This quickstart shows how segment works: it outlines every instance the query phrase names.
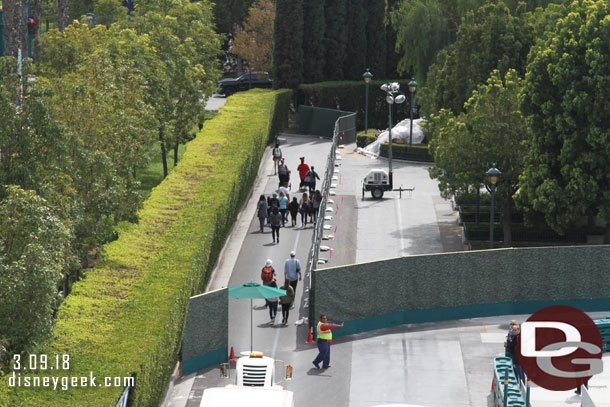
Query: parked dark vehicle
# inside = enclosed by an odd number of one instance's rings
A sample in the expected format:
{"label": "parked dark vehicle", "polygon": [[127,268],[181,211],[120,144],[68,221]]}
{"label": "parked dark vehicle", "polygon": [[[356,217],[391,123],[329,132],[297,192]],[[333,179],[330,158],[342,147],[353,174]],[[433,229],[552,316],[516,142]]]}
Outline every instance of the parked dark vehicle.
{"label": "parked dark vehicle", "polygon": [[227,97],[238,91],[245,91],[251,88],[272,88],[272,82],[267,72],[252,72],[250,73],[246,73],[235,79],[229,78],[220,80],[217,84],[217,93],[223,94]]}

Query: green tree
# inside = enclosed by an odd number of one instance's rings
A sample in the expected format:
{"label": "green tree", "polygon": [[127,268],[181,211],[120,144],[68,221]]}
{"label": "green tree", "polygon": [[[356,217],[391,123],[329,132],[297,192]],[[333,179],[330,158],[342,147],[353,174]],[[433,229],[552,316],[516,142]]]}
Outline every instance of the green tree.
{"label": "green tree", "polygon": [[325,52],[324,43],[325,33],[324,0],[311,0],[303,2],[304,12],[304,27],[307,27],[307,40],[303,42],[303,79],[305,83],[321,82],[324,78]]}
{"label": "green tree", "polygon": [[386,78],[386,32],[385,28],[386,24],[386,5],[384,1],[376,1],[368,4],[367,9],[366,36],[367,41],[366,58],[366,67],[370,68],[370,72],[377,78]]}
{"label": "green tree", "polygon": [[113,23],[126,20],[127,16],[127,8],[122,4],[122,0],[95,0],[94,12],[96,15],[96,23],[105,25],[108,27]]}
{"label": "green tree", "polygon": [[275,89],[284,88],[296,88],[303,80],[303,0],[276,0],[276,15],[274,29],[273,72],[273,85]]}
{"label": "green tree", "polygon": [[[52,327],[53,313],[58,301],[58,286],[67,263],[67,255],[71,239],[70,232],[43,199],[30,190],[26,191],[16,186],[8,186],[5,191],[5,197],[0,203],[0,296],[2,303],[0,310],[0,349],[5,347],[5,353],[0,352],[0,358],[15,354],[30,351],[50,334]],[[4,362],[0,359],[0,367]]]}
{"label": "green tree", "polygon": [[610,125],[608,121],[608,106],[610,102],[610,52],[610,6],[607,1],[574,1],[568,6],[566,15],[558,20],[553,32],[533,47],[527,69],[522,106],[533,135],[532,146],[522,178],[521,203],[545,214],[546,221],[552,228],[561,233],[583,216],[601,219],[606,225],[605,243],[610,243]]}
{"label": "green tree", "polygon": [[519,93],[522,87],[522,81],[515,70],[509,69],[503,81],[498,70],[494,70],[486,84],[479,86],[465,106],[465,111],[456,117],[448,110],[443,110],[438,114],[431,117],[431,132],[433,136],[430,142],[430,148],[436,163],[430,170],[430,177],[439,179],[439,187],[444,197],[473,188],[478,189],[487,183],[485,174],[491,162],[495,162],[502,173],[501,181],[497,187],[496,196],[501,215],[505,246],[512,246],[511,217],[513,206],[513,197],[519,189],[519,177],[523,170],[525,153],[528,147],[529,133],[524,119],[517,107]]}
{"label": "green tree", "polygon": [[367,55],[366,22],[367,24],[367,11],[364,0],[351,0],[347,12],[348,38],[346,57],[344,63],[343,78],[347,80],[361,80],[366,67]]}
{"label": "green tree", "polygon": [[516,69],[521,76],[525,71],[527,54],[535,39],[532,21],[523,4],[512,15],[509,8],[499,0],[483,6],[474,12],[468,12],[459,28],[456,41],[451,48],[438,54],[436,63],[431,68],[428,74],[428,101],[424,105],[424,114],[435,112],[442,108],[449,108],[456,114],[462,111],[464,103],[479,84],[484,83],[493,69],[499,69],[502,75],[510,68]]}
{"label": "green tree", "polygon": [[67,217],[73,219],[76,239],[76,250],[84,262],[90,250],[111,238],[117,223],[122,220],[133,220],[140,201],[134,171],[147,163],[157,124],[152,107],[145,101],[150,80],[153,50],[146,37],[136,35],[135,31],[114,26],[108,29],[101,24],[93,28],[76,23],[67,27],[63,34],[53,30],[43,37],[42,70],[48,78],[48,107],[51,119],[59,124],[67,140],[67,159],[61,172],[65,176],[59,178],[61,188],[69,188],[76,197]]}
{"label": "green tree", "polygon": [[255,71],[259,71],[268,72],[272,70],[273,44],[273,30],[275,15],[275,8],[272,0],[257,0],[249,10],[249,14],[241,27],[236,26],[234,38],[232,45],[232,52],[247,60],[250,68]]}
{"label": "green tree", "polygon": [[204,112],[206,98],[213,93],[215,85],[220,73],[218,67],[218,58],[220,54],[220,36],[213,31],[211,6],[207,1],[191,2],[184,0],[166,1],[150,1],[146,6],[139,9],[140,14],[134,19],[138,32],[148,37],[156,54],[155,63],[160,70],[153,80],[149,95],[149,102],[152,106],[158,123],[158,136],[160,143],[165,176],[167,176],[167,150],[174,149],[174,165],[177,165],[178,145],[190,139],[190,132]]}
{"label": "green tree", "polygon": [[325,19],[326,25],[324,46],[326,55],[325,58],[325,67],[324,71],[326,80],[344,80],[343,69],[347,56],[348,39],[347,0],[335,0],[325,2]]}
{"label": "green tree", "polygon": [[214,19],[216,23],[217,32],[227,34],[232,33],[234,26],[241,23],[245,19],[252,4],[256,0],[219,0],[212,2],[215,4],[214,11]]}

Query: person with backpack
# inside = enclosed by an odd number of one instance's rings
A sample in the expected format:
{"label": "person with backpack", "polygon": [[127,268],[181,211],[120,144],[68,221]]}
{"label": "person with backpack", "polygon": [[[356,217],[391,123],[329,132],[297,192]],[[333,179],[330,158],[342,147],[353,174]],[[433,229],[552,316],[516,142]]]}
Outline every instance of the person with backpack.
{"label": "person with backpack", "polygon": [[273,193],[271,198],[270,196],[267,201],[268,209],[267,208],[268,214],[268,223],[270,226],[271,222],[271,219],[272,211],[274,207],[279,209],[279,201],[276,193]]}
{"label": "person with backpack", "polygon": [[271,259],[267,259],[264,267],[263,268],[261,272],[261,276],[262,284],[266,286],[269,286],[274,279],[276,275],[276,273],[272,265],[272,261]]}
{"label": "person with backpack", "polygon": [[274,174],[277,174],[278,169],[280,161],[282,158],[282,152],[280,148],[279,147],[279,143],[276,142],[275,146],[272,151],[272,153],[274,164]]}
{"label": "person with backpack", "polygon": [[279,297],[279,301],[282,307],[282,324],[287,324],[290,309],[295,298],[295,294],[294,290],[290,284],[289,279],[286,279],[284,284],[281,289],[286,291],[286,295]]}
{"label": "person with backpack", "polygon": [[[280,228],[282,224],[282,215],[279,211],[278,207],[273,207],[271,215],[270,226],[271,224],[273,244],[274,243],[279,242],[279,234]],[[276,238],[277,235],[277,240]]]}
{"label": "person with backpack", "polygon": [[264,229],[265,221],[268,217],[268,212],[267,203],[264,195],[261,195],[257,204],[257,215],[259,219],[260,223],[260,233],[264,232]]}
{"label": "person with backpack", "polygon": [[309,215],[310,206],[309,199],[307,195],[307,193],[303,193],[302,198],[299,203],[299,211],[301,215],[301,228],[305,228],[307,224],[307,218]]}
{"label": "person with backpack", "polygon": [[282,217],[282,227],[285,227],[286,215],[288,204],[288,198],[283,194],[285,193],[281,192],[280,191],[278,200],[279,204],[279,212],[281,213]]}
{"label": "person with backpack", "polygon": [[[270,323],[273,324],[275,320],[277,314],[278,302],[279,298],[277,297],[274,297],[266,299],[266,303],[269,308],[270,319]],[[276,280],[274,278],[269,285],[269,287],[277,288]]]}

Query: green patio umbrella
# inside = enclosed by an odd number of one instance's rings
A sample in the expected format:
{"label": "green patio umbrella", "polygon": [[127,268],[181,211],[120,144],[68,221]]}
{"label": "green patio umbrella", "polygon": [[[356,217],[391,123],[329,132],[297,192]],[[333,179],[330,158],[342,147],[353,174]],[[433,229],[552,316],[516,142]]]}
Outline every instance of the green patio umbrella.
{"label": "green patio umbrella", "polygon": [[244,299],[251,299],[251,353],[252,351],[252,327],[253,323],[252,308],[252,299],[266,299],[286,295],[286,291],[276,288],[267,286],[252,282],[236,286],[230,287],[229,286],[228,293],[229,298]]}

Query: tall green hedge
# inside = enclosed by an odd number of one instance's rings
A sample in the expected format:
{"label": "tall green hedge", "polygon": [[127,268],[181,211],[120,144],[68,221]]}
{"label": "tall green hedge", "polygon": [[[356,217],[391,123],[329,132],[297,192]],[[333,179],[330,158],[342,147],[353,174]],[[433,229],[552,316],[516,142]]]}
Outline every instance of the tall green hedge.
{"label": "tall green hedge", "polygon": [[[72,388],[68,391],[39,388],[10,388],[6,398],[7,376],[0,379],[0,406],[20,406],[115,406],[123,387],[99,388],[99,380],[104,377],[137,375],[132,406],[158,406],[177,359],[189,297],[202,291],[237,213],[248,194],[256,174],[266,144],[286,119],[290,91],[253,90],[234,95],[188,146],[183,160],[167,179],[155,188],[141,211],[138,224],[127,225],[121,230],[119,239],[103,247],[103,260],[80,281],[60,308],[52,339],[40,351],[50,356],[70,353],[70,369],[65,372],[46,370],[37,373],[41,376],[89,376],[90,372],[98,378],[98,388]],[[33,375],[37,372],[23,372],[22,375]]]}
{"label": "tall green hedge", "polygon": [[[301,85],[296,92],[297,103],[311,106],[357,112],[357,130],[364,129],[366,87],[364,81],[340,81],[338,82],[325,82]],[[410,117],[410,96],[408,88],[408,80],[403,79],[399,80],[373,80],[369,84],[368,129],[387,129],[389,121],[388,119],[389,113],[388,103],[384,100],[387,94],[380,89],[381,85],[387,82],[399,82],[402,93],[408,98],[403,104],[394,104],[393,119],[393,125],[402,120]],[[417,110],[417,95],[415,95],[414,104],[414,119],[418,119]]]}

